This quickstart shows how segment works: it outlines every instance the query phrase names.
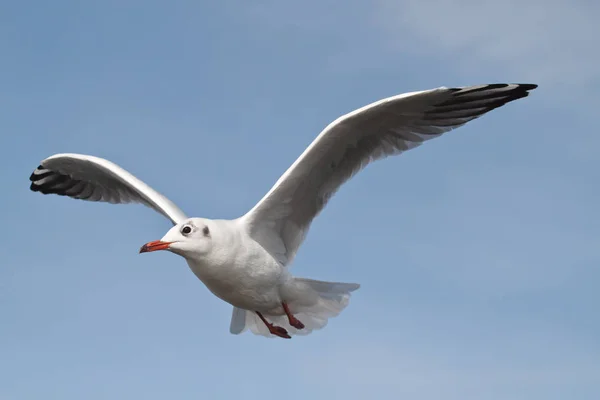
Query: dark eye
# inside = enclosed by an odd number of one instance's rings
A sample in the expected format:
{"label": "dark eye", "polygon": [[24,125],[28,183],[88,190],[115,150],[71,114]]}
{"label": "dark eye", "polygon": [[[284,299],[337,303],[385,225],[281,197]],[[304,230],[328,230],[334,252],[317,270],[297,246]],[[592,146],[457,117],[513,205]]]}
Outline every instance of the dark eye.
{"label": "dark eye", "polygon": [[203,234],[206,236],[208,236],[210,232],[209,233],[209,229],[206,225],[203,229]]}
{"label": "dark eye", "polygon": [[187,225],[183,227],[181,231],[182,234],[186,235],[190,233],[191,233],[192,229],[189,225]]}

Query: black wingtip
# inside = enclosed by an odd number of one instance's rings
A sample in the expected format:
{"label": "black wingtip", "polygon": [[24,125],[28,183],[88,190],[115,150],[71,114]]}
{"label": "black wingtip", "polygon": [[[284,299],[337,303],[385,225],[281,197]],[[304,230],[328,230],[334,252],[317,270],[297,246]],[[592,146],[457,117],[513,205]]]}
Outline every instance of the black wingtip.
{"label": "black wingtip", "polygon": [[31,174],[29,178],[30,182],[31,182],[30,187],[29,187],[31,191],[36,192],[40,191],[38,185],[35,184],[36,179],[37,181],[37,175],[35,174],[35,170],[36,171],[44,168],[43,167],[42,165],[39,165]]}
{"label": "black wingtip", "polygon": [[34,173],[37,171],[43,169],[43,166],[41,165],[39,165],[32,173],[29,178],[30,181],[33,182],[39,177]]}
{"label": "black wingtip", "polygon": [[[495,84],[476,85],[459,88],[450,89],[452,95],[444,101],[438,104],[435,104],[435,108],[426,113],[426,119],[433,121],[443,121],[449,118],[448,114],[453,112],[458,113],[465,119],[472,120],[492,110],[500,107],[515,100],[528,97],[531,91],[538,87],[538,85],[527,83],[523,84],[515,83],[497,83]],[[451,126],[453,123],[441,122],[447,126]]]}
{"label": "black wingtip", "polygon": [[455,97],[463,97],[461,96],[469,97],[474,94],[481,92],[486,92],[493,91],[496,89],[503,89],[512,86],[510,90],[504,91],[506,92],[498,91],[496,94],[497,97],[504,97],[508,93],[525,93],[525,96],[527,96],[528,92],[538,87],[537,84],[524,83],[526,84],[516,83],[497,83],[495,84],[487,84],[467,87],[457,88],[452,88],[450,89],[454,94]]}
{"label": "black wingtip", "polygon": [[536,84],[515,84],[517,85],[523,89],[527,91],[533,90],[537,88],[539,86]]}

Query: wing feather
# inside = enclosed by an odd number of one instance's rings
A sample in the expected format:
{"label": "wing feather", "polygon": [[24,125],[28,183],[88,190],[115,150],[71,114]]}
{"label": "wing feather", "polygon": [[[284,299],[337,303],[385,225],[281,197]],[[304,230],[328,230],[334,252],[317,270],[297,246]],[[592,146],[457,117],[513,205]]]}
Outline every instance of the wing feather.
{"label": "wing feather", "polygon": [[42,161],[30,176],[30,189],[35,192],[60,195],[82,200],[98,202],[106,202],[114,204],[133,203],[144,204],[168,218],[174,225],[187,218],[184,212],[167,198],[119,166],[105,159],[81,154],[56,154]]}
{"label": "wing feather", "polygon": [[291,263],[312,222],[341,185],[371,162],[415,148],[424,142],[465,124],[498,107],[527,96],[538,85],[530,84],[488,84],[476,86],[449,88],[443,87],[425,91],[406,93],[375,102],[343,116],[328,125],[258,203],[241,218],[245,223],[251,236],[279,260],[282,265]]}

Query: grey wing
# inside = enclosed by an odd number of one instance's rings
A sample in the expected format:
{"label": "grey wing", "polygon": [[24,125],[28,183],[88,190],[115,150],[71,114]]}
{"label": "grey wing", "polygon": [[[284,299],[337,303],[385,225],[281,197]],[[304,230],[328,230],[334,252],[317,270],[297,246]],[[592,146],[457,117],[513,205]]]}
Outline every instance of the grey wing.
{"label": "grey wing", "polygon": [[242,218],[251,236],[279,260],[284,266],[292,261],[312,222],[342,184],[372,161],[399,154],[458,127],[514,100],[528,96],[529,92],[538,86],[534,84],[488,84],[477,86],[450,88],[443,87],[430,90],[407,93],[384,99],[361,108],[339,118],[327,126],[262,199]]}
{"label": "grey wing", "polygon": [[93,156],[78,154],[57,154],[43,160],[30,176],[30,190],[44,194],[55,194],[81,200],[105,202],[116,204],[121,203],[138,203],[143,204],[155,210],[176,224],[187,218],[184,212],[167,198],[119,166],[107,160]]}

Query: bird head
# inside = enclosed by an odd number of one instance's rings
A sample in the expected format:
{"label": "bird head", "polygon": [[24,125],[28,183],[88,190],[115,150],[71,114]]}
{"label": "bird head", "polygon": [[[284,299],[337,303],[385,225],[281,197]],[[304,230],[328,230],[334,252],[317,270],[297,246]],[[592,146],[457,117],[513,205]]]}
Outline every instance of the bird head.
{"label": "bird head", "polygon": [[198,258],[210,252],[213,246],[211,232],[209,221],[199,218],[191,218],[174,226],[159,240],[149,242],[143,245],[139,252],[143,253],[161,250],[167,250],[171,252],[187,258]]}

